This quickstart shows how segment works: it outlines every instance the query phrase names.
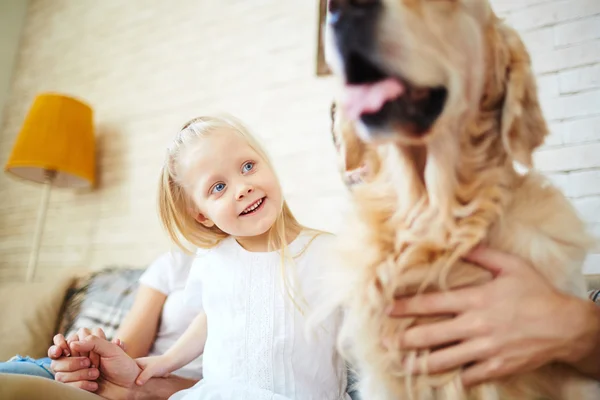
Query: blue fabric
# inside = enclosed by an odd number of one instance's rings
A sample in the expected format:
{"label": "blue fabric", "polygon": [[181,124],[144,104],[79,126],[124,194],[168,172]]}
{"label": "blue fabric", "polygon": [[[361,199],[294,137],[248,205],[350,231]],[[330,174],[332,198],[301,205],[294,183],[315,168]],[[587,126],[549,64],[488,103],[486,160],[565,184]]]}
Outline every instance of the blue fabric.
{"label": "blue fabric", "polygon": [[0,373],[5,373],[26,375],[37,376],[52,379],[54,379],[54,373],[50,367],[51,359],[49,358],[34,359],[30,357],[23,357],[18,355],[5,362],[0,362]]}

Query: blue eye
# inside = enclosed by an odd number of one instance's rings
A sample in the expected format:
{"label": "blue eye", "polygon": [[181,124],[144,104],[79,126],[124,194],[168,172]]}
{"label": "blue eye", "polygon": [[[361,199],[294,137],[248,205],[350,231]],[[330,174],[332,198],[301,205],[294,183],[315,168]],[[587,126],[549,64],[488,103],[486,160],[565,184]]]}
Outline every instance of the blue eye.
{"label": "blue eye", "polygon": [[211,188],[211,193],[218,193],[224,190],[226,186],[224,183],[219,183],[215,185],[214,185],[212,189]]}
{"label": "blue eye", "polygon": [[248,162],[243,165],[243,172],[248,173],[246,172],[250,172],[253,168],[254,166],[254,162]]}

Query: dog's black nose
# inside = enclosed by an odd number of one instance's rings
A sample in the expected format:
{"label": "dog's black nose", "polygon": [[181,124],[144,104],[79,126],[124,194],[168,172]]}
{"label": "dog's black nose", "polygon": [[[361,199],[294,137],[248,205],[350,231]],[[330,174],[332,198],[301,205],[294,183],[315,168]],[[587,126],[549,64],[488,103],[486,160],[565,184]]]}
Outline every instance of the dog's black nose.
{"label": "dog's black nose", "polygon": [[377,24],[383,8],[382,0],[329,0],[328,7],[328,23],[334,32],[334,41],[344,66],[346,78],[350,83],[358,83],[377,80],[381,74],[373,74],[371,69],[364,61],[372,58],[376,49],[376,38]]}
{"label": "dog's black nose", "polygon": [[365,34],[371,35],[375,24],[382,8],[382,0],[329,0],[328,7],[328,14],[327,21],[331,25],[338,35],[347,35],[348,31],[352,31],[351,36],[361,36]]}
{"label": "dog's black nose", "polygon": [[342,16],[341,14],[353,15],[357,16],[361,15],[366,16],[366,13],[368,13],[381,5],[381,0],[329,0],[328,5],[328,11],[331,17],[336,19]]}
{"label": "dog's black nose", "polygon": [[360,8],[371,7],[369,6],[379,5],[381,2],[381,0],[329,0],[328,6],[328,10],[331,12],[335,11],[342,7]]}

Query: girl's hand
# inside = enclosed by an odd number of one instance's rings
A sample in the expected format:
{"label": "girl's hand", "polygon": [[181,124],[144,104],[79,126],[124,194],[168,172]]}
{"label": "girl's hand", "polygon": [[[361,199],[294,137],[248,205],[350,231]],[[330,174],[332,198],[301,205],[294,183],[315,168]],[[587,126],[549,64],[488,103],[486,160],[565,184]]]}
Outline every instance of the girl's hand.
{"label": "girl's hand", "polygon": [[169,359],[163,355],[162,356],[146,357],[138,358],[135,360],[137,364],[142,370],[136,380],[136,384],[140,386],[144,385],[150,378],[155,377],[167,377],[171,371]]}
{"label": "girl's hand", "polygon": [[479,247],[466,258],[493,272],[496,277],[490,282],[479,286],[417,296],[413,298],[397,300],[390,310],[391,317],[447,315],[455,315],[452,319],[408,329],[400,339],[402,349],[424,349],[443,346],[440,350],[434,351],[422,361],[415,362],[416,372],[437,373],[473,364],[463,371],[462,380],[467,387],[486,381],[535,369],[553,361],[570,362],[569,358],[583,357],[590,341],[584,340],[589,330],[586,320],[588,313],[585,301],[562,293],[551,286],[548,281],[523,260],[501,252]]}

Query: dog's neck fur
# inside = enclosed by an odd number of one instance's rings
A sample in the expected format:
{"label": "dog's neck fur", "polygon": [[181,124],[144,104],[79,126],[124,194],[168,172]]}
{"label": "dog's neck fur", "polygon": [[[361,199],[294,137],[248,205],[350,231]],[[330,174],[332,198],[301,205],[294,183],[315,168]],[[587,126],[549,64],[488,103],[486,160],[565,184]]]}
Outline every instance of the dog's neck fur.
{"label": "dog's neck fur", "polygon": [[[519,178],[503,145],[501,135],[501,116],[506,86],[506,71],[486,67],[488,87],[484,88],[477,112],[460,120],[469,122],[458,127],[442,124],[448,131],[433,132],[431,140],[421,147],[416,147],[394,144],[379,146],[378,151],[382,161],[381,169],[374,181],[357,189],[356,194],[361,199],[357,203],[362,209],[363,218],[379,231],[373,233],[383,248],[382,254],[394,253],[395,261],[407,269],[427,266],[427,270],[435,271],[425,283],[445,287],[445,281],[451,267],[473,247],[484,240],[491,225],[497,221],[510,198],[511,189]],[[505,55],[489,52],[485,60],[490,65],[507,65],[497,58]]]}

